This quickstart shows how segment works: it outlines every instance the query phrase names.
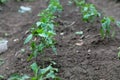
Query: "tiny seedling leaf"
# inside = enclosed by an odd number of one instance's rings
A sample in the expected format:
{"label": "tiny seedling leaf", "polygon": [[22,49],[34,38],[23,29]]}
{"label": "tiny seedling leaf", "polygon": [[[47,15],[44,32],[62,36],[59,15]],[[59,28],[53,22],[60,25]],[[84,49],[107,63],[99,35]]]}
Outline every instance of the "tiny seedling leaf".
{"label": "tiny seedling leaf", "polygon": [[116,23],[119,28],[120,28],[120,21],[117,21]]}
{"label": "tiny seedling leaf", "polygon": [[54,52],[57,56],[57,50],[55,46],[52,46],[53,53]]}
{"label": "tiny seedling leaf", "polygon": [[31,33],[26,39],[24,43],[25,45],[27,43],[32,39],[33,35]]}
{"label": "tiny seedling leaf", "polygon": [[30,78],[27,74],[26,76],[26,74],[21,76],[22,75],[16,74],[11,75],[13,76],[9,76],[11,77],[7,79],[10,80],[26,80]]}
{"label": "tiny seedling leaf", "polygon": [[25,80],[31,78],[27,75],[23,75],[21,80]]}
{"label": "tiny seedling leaf", "polygon": [[77,32],[74,33],[78,35],[83,35],[83,31],[79,31]]}
{"label": "tiny seedling leaf", "polygon": [[37,74],[39,69],[38,65],[36,64],[38,63],[33,63],[31,66],[31,68],[35,74]]}
{"label": "tiny seedling leaf", "polygon": [[4,60],[2,59],[0,59],[0,67],[3,63],[4,65]]}
{"label": "tiny seedling leaf", "polygon": [[46,76],[47,78],[51,78],[54,79],[56,77],[54,73],[54,71],[50,71]]}

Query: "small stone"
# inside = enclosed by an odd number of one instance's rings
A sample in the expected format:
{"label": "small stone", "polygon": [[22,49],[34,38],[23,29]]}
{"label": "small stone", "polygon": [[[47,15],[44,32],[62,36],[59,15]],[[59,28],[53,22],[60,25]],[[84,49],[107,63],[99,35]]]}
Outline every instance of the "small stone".
{"label": "small stone", "polygon": [[24,59],[21,59],[21,61],[24,61]]}
{"label": "small stone", "polygon": [[29,33],[29,30],[28,30],[24,33],[27,34]]}
{"label": "small stone", "polygon": [[78,49],[76,52],[79,53]]}
{"label": "small stone", "polygon": [[25,49],[22,49],[20,50],[22,54],[23,53],[25,52]]}
{"label": "small stone", "polygon": [[61,36],[65,34],[63,32],[59,34],[61,35]]}
{"label": "small stone", "polygon": [[33,10],[29,7],[25,6],[20,6],[20,9],[17,11],[20,13],[31,12]]}
{"label": "small stone", "polygon": [[99,70],[99,69],[98,65],[96,68],[95,66],[95,70]]}
{"label": "small stone", "polygon": [[88,52],[89,53],[92,51],[89,49]]}
{"label": "small stone", "polygon": [[10,35],[7,33],[4,34],[6,37]]}
{"label": "small stone", "polygon": [[86,37],[83,35],[79,38],[84,39]]}
{"label": "small stone", "polygon": [[16,42],[20,40],[19,39],[15,39],[12,41]]}
{"label": "small stone", "polygon": [[7,46],[8,41],[6,40],[0,40],[0,53],[5,52],[8,48],[8,44]]}
{"label": "small stone", "polygon": [[81,46],[85,43],[81,40],[80,42],[76,43],[75,44],[75,45],[80,46]]}
{"label": "small stone", "polygon": [[86,37],[85,35],[85,38],[89,38],[90,36],[91,35],[87,35]]}
{"label": "small stone", "polygon": [[6,67],[6,70],[9,70],[9,67]]}
{"label": "small stone", "polygon": [[99,79],[102,80],[106,80],[104,79]]}

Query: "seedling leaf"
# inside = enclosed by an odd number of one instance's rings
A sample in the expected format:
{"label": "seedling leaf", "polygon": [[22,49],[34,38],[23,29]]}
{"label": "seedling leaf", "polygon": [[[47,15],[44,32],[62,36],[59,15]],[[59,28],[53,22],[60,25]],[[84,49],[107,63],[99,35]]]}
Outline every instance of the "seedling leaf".
{"label": "seedling leaf", "polygon": [[4,76],[0,75],[0,80],[4,78]]}
{"label": "seedling leaf", "polygon": [[31,66],[32,71],[33,69],[34,74],[37,74],[39,69],[38,65],[35,63],[34,62]]}
{"label": "seedling leaf", "polygon": [[120,60],[120,50],[118,53],[118,57]]}
{"label": "seedling leaf", "polygon": [[79,35],[83,35],[83,31],[78,31],[80,32],[75,32],[75,34]]}
{"label": "seedling leaf", "polygon": [[32,39],[33,35],[31,33],[26,39],[24,43],[25,45],[27,43]]}

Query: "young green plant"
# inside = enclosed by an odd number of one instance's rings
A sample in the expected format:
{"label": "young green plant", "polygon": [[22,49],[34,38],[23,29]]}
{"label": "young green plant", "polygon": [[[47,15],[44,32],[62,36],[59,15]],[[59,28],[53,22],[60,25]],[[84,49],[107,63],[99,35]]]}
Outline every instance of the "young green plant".
{"label": "young green plant", "polygon": [[[55,26],[54,23],[55,23],[54,20],[56,18],[55,13],[60,12],[62,11],[62,7],[59,1],[60,0],[50,0],[49,4],[47,9],[43,10],[38,16],[40,16],[39,22],[38,20],[35,25],[32,25],[34,26],[30,29],[30,33],[26,39],[24,43],[25,43],[25,44],[30,42],[31,45],[30,45],[32,53],[31,54],[28,60],[29,60],[34,57],[36,58],[39,55],[37,54],[41,54],[41,55],[44,59],[45,52],[44,54],[44,50],[48,48],[52,48],[52,49],[56,54],[57,52],[56,53],[55,43],[54,36],[56,35],[54,27]],[[60,80],[59,78],[55,76],[55,73],[59,70],[55,68],[53,68],[51,64],[47,67],[45,69],[44,64],[44,60],[43,62],[42,69],[35,63],[32,64],[31,67],[34,73],[34,77],[31,78],[31,80],[45,80],[47,79]]]}
{"label": "young green plant", "polygon": [[101,26],[102,24],[100,31],[101,36],[103,39],[106,38],[114,37],[115,33],[114,29],[111,25],[111,23],[115,21],[112,17],[104,17],[101,21]]}
{"label": "young green plant", "polygon": [[83,21],[88,22],[92,22],[97,18],[95,17],[100,17],[100,13],[99,13],[94,5],[89,3],[86,3],[85,0],[74,0],[75,4],[79,7],[80,7],[80,12],[82,13],[82,17]]}
{"label": "young green plant", "polygon": [[82,19],[83,17],[83,21],[88,22],[92,22],[96,19],[95,18],[100,16],[100,13],[98,12],[93,4],[85,3],[86,4],[81,4],[81,10],[80,10],[83,16]]}
{"label": "young green plant", "polygon": [[31,46],[32,54],[30,55],[30,59],[34,57],[38,57],[36,56],[40,53],[44,54],[42,53],[44,53],[43,51],[47,48],[52,48],[55,53],[56,53],[56,49],[54,44],[55,44],[54,36],[56,35],[54,28],[54,19],[57,17],[53,15],[57,12],[60,12],[62,10],[62,6],[60,4],[59,0],[50,0],[50,3],[47,9],[43,10],[38,16],[40,16],[40,20],[36,22],[36,23],[30,31],[31,31],[31,34],[26,38],[25,43],[25,44],[29,42],[31,42]]}
{"label": "young green plant", "polygon": [[34,75],[35,76],[31,77],[31,80],[43,80],[50,79],[55,80],[59,80],[61,79],[54,74],[59,71],[58,70],[57,68],[53,68],[51,63],[48,67],[42,69],[35,63],[34,62],[31,66],[32,71],[33,69]]}

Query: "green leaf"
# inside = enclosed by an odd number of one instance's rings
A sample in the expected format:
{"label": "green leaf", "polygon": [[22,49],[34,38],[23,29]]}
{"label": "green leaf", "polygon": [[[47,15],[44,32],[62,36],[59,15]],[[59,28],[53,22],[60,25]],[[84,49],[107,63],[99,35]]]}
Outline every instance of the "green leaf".
{"label": "green leaf", "polygon": [[27,75],[23,75],[21,80],[25,80],[31,78]]}
{"label": "green leaf", "polygon": [[31,80],[37,80],[37,78],[36,77],[32,77]]}
{"label": "green leaf", "polygon": [[57,34],[53,31],[49,31],[47,32],[48,36],[53,36]]}
{"label": "green leaf", "polygon": [[115,31],[113,31],[111,37],[114,37],[115,35]]}
{"label": "green leaf", "polygon": [[41,24],[41,22],[36,22],[37,27],[39,27]]}
{"label": "green leaf", "polygon": [[34,74],[37,74],[39,69],[38,65],[35,63],[34,62],[31,66],[32,71],[33,69]]}
{"label": "green leaf", "polygon": [[55,79],[53,80],[61,80],[61,78],[59,77],[55,77]]}
{"label": "green leaf", "polygon": [[4,78],[4,76],[0,75],[0,80]]}
{"label": "green leaf", "polygon": [[57,55],[57,50],[55,46],[51,46],[54,53]]}
{"label": "green leaf", "polygon": [[79,31],[77,32],[74,33],[78,35],[83,35],[83,31]]}
{"label": "green leaf", "polygon": [[118,53],[118,57],[120,60],[120,50]]}
{"label": "green leaf", "polygon": [[14,75],[10,76],[11,77],[7,79],[10,80],[25,80],[31,78],[27,75],[20,76],[19,74],[12,74]]}
{"label": "green leaf", "polygon": [[20,75],[16,74],[12,74],[10,77],[10,78],[7,79],[9,80],[20,80]]}
{"label": "green leaf", "polygon": [[104,39],[105,35],[104,37],[105,34],[103,29],[101,27],[100,32],[102,39]]}
{"label": "green leaf", "polygon": [[26,39],[24,43],[25,45],[27,43],[32,39],[33,35],[31,33]]}
{"label": "green leaf", "polygon": [[51,69],[51,66],[46,67],[48,68],[40,69],[40,73],[44,75]]}
{"label": "green leaf", "polygon": [[27,59],[27,61],[30,61],[34,56],[35,55],[31,54],[30,55]]}
{"label": "green leaf", "polygon": [[48,35],[44,33],[38,34],[40,37],[44,37],[44,38],[48,37]]}
{"label": "green leaf", "polygon": [[54,73],[54,71],[50,71],[46,76],[46,78],[50,78],[54,79],[56,77]]}
{"label": "green leaf", "polygon": [[120,27],[120,21],[116,21],[117,26]]}
{"label": "green leaf", "polygon": [[110,16],[109,19],[113,22],[115,22],[115,19],[114,18]]}
{"label": "green leaf", "polygon": [[0,0],[0,4],[2,4],[6,2],[8,0]]}
{"label": "green leaf", "polygon": [[114,22],[114,19],[110,17],[104,17],[101,21],[102,24],[100,32],[102,37],[104,38],[107,37],[114,37],[115,33],[114,29],[111,25],[111,22]]}
{"label": "green leaf", "polygon": [[46,46],[42,43],[38,45],[38,49],[41,53],[45,47]]}

